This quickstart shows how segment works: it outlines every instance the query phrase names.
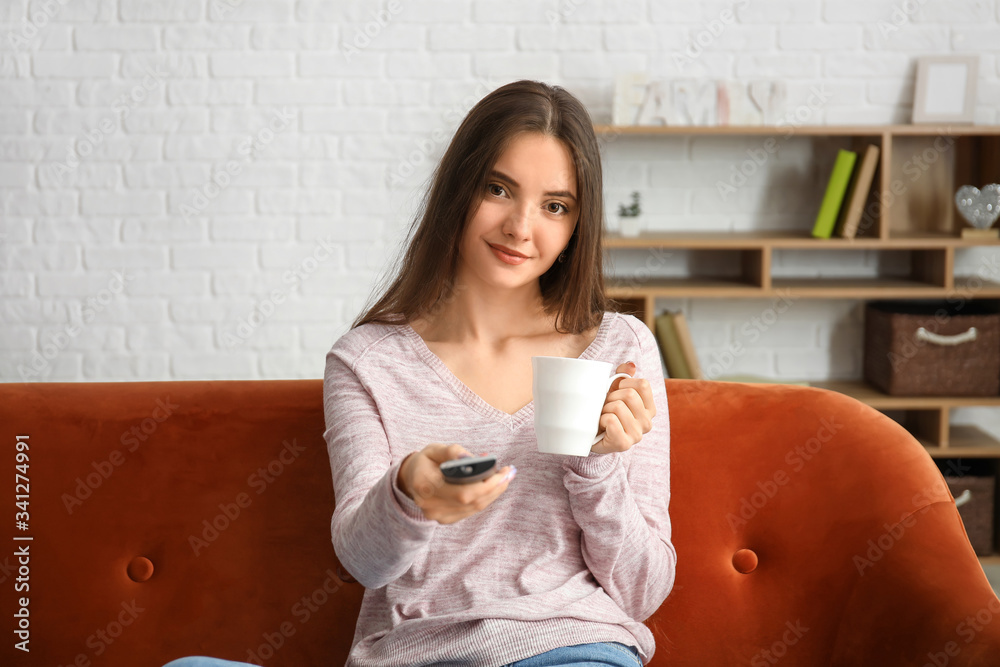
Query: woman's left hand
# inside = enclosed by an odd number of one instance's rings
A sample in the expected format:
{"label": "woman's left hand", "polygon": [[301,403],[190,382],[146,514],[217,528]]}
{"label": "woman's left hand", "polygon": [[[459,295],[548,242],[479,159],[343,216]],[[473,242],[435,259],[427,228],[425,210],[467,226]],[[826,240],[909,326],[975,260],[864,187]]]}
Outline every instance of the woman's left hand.
{"label": "woman's left hand", "polygon": [[[646,379],[632,377],[616,379],[607,395],[599,422],[599,433],[605,433],[605,437],[592,447],[591,451],[600,454],[626,451],[641,440],[643,435],[652,429],[652,418],[657,414],[650,384]],[[634,376],[637,368],[633,362],[627,362],[617,368],[615,373],[625,373]]]}

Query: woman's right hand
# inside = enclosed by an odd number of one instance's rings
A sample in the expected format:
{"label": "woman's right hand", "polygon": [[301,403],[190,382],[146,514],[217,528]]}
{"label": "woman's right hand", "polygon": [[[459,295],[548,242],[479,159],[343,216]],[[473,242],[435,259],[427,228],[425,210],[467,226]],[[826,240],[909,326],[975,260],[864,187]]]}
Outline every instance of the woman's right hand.
{"label": "woman's right hand", "polygon": [[470,454],[460,445],[430,444],[420,451],[409,454],[400,467],[397,481],[400,489],[419,506],[426,517],[444,524],[450,524],[482,511],[504,492],[513,478],[508,476],[512,466],[506,466],[484,480],[467,484],[454,484],[446,482],[439,468],[441,463]]}

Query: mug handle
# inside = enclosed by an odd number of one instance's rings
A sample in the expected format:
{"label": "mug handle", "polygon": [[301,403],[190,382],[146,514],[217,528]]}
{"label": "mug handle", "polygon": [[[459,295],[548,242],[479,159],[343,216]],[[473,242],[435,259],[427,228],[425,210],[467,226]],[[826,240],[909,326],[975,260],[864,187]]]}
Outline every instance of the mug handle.
{"label": "mug handle", "polygon": [[[608,390],[610,390],[610,387],[616,379],[621,378],[631,378],[632,376],[626,373],[617,373],[609,378],[608,385]],[[605,437],[606,433],[599,433],[592,442],[592,446],[597,444]]]}

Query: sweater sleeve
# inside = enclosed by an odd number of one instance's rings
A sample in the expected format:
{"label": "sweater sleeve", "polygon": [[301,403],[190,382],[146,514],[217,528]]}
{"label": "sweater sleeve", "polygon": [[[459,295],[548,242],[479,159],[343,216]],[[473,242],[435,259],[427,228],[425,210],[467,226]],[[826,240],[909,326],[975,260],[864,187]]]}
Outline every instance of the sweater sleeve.
{"label": "sweater sleeve", "polygon": [[392,462],[388,441],[376,403],[352,368],[332,350],[327,356],[324,389],[325,437],[329,455],[335,495],[335,507],[331,523],[332,541],[337,557],[351,575],[367,588],[380,588],[394,581],[409,569],[417,556],[428,544],[438,523],[425,517],[419,507],[398,488],[397,478],[402,459]]}
{"label": "sweater sleeve", "polygon": [[634,619],[641,621],[652,615],[667,597],[673,586],[676,567],[676,552],[671,541],[671,526],[668,510],[670,493],[669,476],[670,427],[666,393],[659,352],[651,332],[636,319],[638,326],[630,325],[636,336],[635,346],[620,353],[633,356],[605,360],[617,365],[631,360],[637,364],[636,377],[643,377],[650,382],[657,412],[650,432],[626,452],[607,454],[591,454],[587,457],[568,457],[564,464],[564,486],[568,491],[572,514],[582,531],[581,548],[584,559],[597,582],[620,607]]}

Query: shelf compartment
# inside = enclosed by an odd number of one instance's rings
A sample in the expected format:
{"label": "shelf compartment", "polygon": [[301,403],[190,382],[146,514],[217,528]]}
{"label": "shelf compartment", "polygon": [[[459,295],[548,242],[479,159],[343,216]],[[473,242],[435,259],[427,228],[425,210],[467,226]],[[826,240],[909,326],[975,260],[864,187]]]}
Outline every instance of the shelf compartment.
{"label": "shelf compartment", "polygon": [[[991,183],[1000,183],[1000,136],[990,135],[983,136],[959,137],[956,144],[955,189],[952,194],[963,185],[972,185],[978,188]],[[967,225],[956,211],[956,223],[952,229],[956,235]]]}
{"label": "shelf compartment", "polygon": [[753,289],[769,289],[770,249],[761,247],[739,248],[705,248],[677,247],[656,256],[650,254],[645,257],[631,249],[624,249],[622,253],[615,256],[613,275],[606,277],[606,284],[613,289],[616,296],[630,296],[655,293],[659,295],[683,296],[682,290],[695,285],[696,289],[736,286],[744,286]]}
{"label": "shelf compartment", "polygon": [[[869,285],[894,285],[900,287],[928,288],[943,290],[950,289],[951,269],[953,265],[953,251],[947,248],[904,249],[898,247],[875,252],[869,248],[855,247],[847,248],[828,249],[821,255],[799,248],[775,248],[773,252],[772,284],[794,281],[808,286],[812,281],[836,281],[845,276],[850,280],[857,280],[862,287]],[[841,275],[809,275],[818,272],[817,266],[837,266]]]}
{"label": "shelf compartment", "polygon": [[934,458],[994,458],[1000,456],[1000,442],[991,435],[977,426],[961,424],[962,425],[952,425],[949,430],[948,439],[949,443],[947,447],[934,447],[922,442]]}
{"label": "shelf compartment", "polygon": [[893,137],[890,161],[891,182],[883,187],[883,203],[888,211],[891,236],[916,232],[958,235],[966,223],[957,213],[954,203],[954,195],[961,185],[973,185],[977,187],[1000,181],[1000,136],[985,133],[981,136],[962,136],[950,131],[927,135],[898,135]]}
{"label": "shelf compartment", "polygon": [[[913,435],[924,447],[935,451],[944,450],[951,451],[949,447],[950,438],[948,409],[943,407],[928,409],[913,409],[909,410],[897,409],[885,409],[881,410],[884,414],[898,423]],[[996,451],[1000,454],[1000,446]]]}

